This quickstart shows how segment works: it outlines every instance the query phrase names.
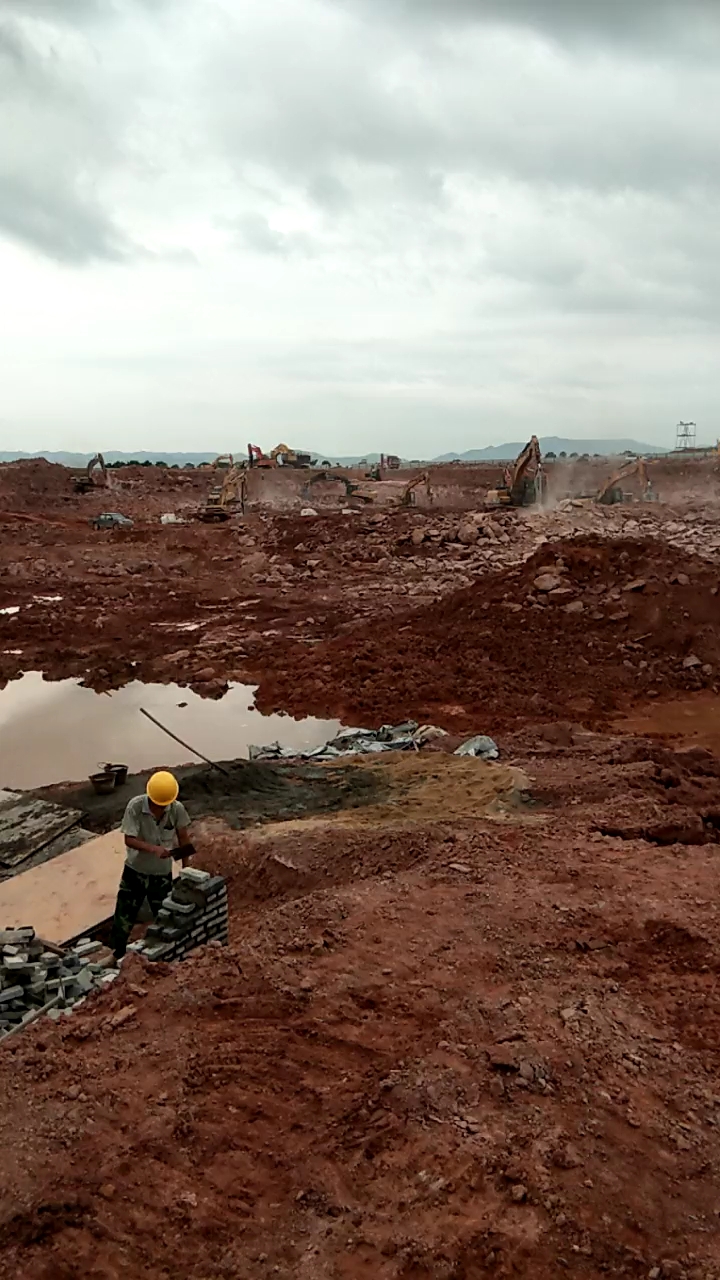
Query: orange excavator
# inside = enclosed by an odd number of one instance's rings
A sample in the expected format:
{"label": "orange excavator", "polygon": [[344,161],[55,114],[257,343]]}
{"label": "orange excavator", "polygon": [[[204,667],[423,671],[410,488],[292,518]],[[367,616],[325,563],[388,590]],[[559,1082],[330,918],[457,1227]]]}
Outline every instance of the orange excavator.
{"label": "orange excavator", "polygon": [[253,467],[270,468],[275,467],[308,468],[312,466],[312,456],[308,453],[296,451],[286,444],[281,443],[272,450],[269,455],[265,454],[259,446],[248,443],[248,466]]}
{"label": "orange excavator", "polygon": [[637,475],[640,487],[639,501],[653,501],[658,500],[648,473],[647,466],[643,458],[638,458],[629,462],[616,473],[595,496],[595,501],[604,505],[612,505],[620,503],[626,500],[626,496],[621,486],[622,481]]}
{"label": "orange excavator", "polygon": [[519,507],[529,506],[541,501],[545,493],[546,479],[543,467],[542,455],[538,438],[534,434],[511,466],[505,469],[502,484],[487,494],[487,501],[492,505]]}
{"label": "orange excavator", "polygon": [[274,459],[264,453],[260,447],[252,444],[248,444],[248,467],[272,468],[276,465]]}

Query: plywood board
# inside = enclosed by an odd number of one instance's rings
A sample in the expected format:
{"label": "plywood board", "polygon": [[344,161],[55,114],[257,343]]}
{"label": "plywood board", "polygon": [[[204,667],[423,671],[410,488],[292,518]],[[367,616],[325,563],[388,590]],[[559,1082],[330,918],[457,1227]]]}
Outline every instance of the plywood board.
{"label": "plywood board", "polygon": [[5,791],[0,791],[0,867],[11,868],[24,860],[60,835],[79,823],[82,816],[78,810],[64,808],[24,794]]}
{"label": "plywood board", "polygon": [[89,930],[113,913],[117,891],[125,859],[125,848],[123,834],[117,830],[95,838],[46,863],[19,874],[0,884],[0,928],[32,925],[39,936],[60,944]]}

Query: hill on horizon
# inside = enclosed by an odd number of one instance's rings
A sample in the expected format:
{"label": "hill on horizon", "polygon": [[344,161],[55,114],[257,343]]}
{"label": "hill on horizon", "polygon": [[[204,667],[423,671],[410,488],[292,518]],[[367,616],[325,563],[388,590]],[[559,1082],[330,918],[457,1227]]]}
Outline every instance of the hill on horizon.
{"label": "hill on horizon", "polygon": [[[543,453],[596,454],[603,456],[616,456],[628,451],[642,455],[665,454],[670,450],[626,438],[614,439],[578,439],[555,437],[541,437],[540,442]],[[108,463],[138,461],[181,466],[212,462],[218,455],[218,449],[201,452],[155,451],[138,450],[130,452],[126,451],[103,450],[104,460]],[[469,462],[513,460],[525,446],[526,441],[487,446],[461,453],[450,452],[427,459],[415,454],[412,462]],[[33,452],[18,450],[0,451],[0,462],[22,461],[40,458],[69,467],[84,467],[94,454],[86,452],[38,450]],[[321,451],[305,450],[319,461],[328,460],[332,465],[350,467],[365,461],[369,466],[380,461],[380,454],[375,452],[342,456]],[[245,457],[245,449],[240,449],[235,456],[239,459]],[[401,461],[405,466],[411,460],[403,457]]]}
{"label": "hill on horizon", "polygon": [[[665,454],[670,450],[627,438],[611,439],[576,439],[556,437],[540,437],[540,444],[543,454],[554,452],[557,456],[561,453],[596,454],[603,456],[616,456],[629,451],[642,455]],[[480,449],[467,451],[461,454],[455,453],[447,453],[434,458],[434,462],[497,460],[501,461],[512,460],[521,452],[527,441],[490,446]]]}
{"label": "hill on horizon", "polygon": [[[181,466],[190,463],[197,465],[202,462],[215,460],[219,451],[179,453],[175,451],[137,451],[129,452],[108,450],[102,451],[106,463],[137,461],[141,463],[147,461],[154,462],[163,461]],[[0,462],[23,461],[42,458],[51,463],[55,463],[69,467],[84,467],[95,454],[90,452],[84,453],[80,452],[39,450],[31,452],[16,450],[18,451],[0,451]]]}

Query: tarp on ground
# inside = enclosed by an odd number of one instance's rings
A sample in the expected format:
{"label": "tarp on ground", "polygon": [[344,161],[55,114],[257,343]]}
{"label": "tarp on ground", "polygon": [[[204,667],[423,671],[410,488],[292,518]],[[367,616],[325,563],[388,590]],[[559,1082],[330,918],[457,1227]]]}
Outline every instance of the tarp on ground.
{"label": "tarp on ground", "polygon": [[267,761],[280,759],[301,758],[306,760],[325,761],[356,755],[375,754],[390,751],[419,750],[422,745],[433,738],[445,736],[445,731],[434,726],[420,726],[417,722],[410,720],[395,726],[386,725],[377,730],[365,729],[345,729],[330,741],[310,751],[302,752],[293,747],[283,746],[278,742],[265,746],[249,746],[249,756],[251,761]]}
{"label": "tarp on ground", "polygon": [[[328,742],[312,750],[300,752],[296,747],[282,745],[278,742],[269,745],[248,747],[250,761],[268,761],[284,759],[298,759],[318,761],[326,761],[358,755],[376,754],[391,751],[419,750],[424,744],[436,738],[447,736],[446,731],[435,726],[426,725],[420,726],[417,722],[410,720],[395,726],[386,725],[377,730],[365,729],[345,729]],[[460,756],[469,756],[485,760],[497,760],[500,754],[498,746],[493,739],[485,735],[477,735],[460,746],[454,754]]]}

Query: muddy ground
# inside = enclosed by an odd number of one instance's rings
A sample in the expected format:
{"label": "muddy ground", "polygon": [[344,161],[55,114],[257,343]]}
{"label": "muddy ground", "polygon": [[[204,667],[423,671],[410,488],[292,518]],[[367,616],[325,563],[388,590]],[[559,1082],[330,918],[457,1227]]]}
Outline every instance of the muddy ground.
{"label": "muddy ground", "polygon": [[[674,502],[607,509],[569,502],[542,514],[451,511],[298,515],[256,513],[220,529],[158,526],[155,515],[199,480],[137,479],[138,526],[127,536],[90,534],[71,498],[43,473],[45,515],[0,523],[0,607],[22,606],[0,620],[5,678],[31,666],[107,688],[131,678],[183,680],[216,697],[230,678],[259,684],[259,705],[374,724],[415,714],[451,732],[421,753],[311,770],[273,766],[237,790],[194,768],[184,784],[201,865],[228,878],[232,942],[169,967],[129,960],[116,984],[55,1025],[46,1021],[0,1047],[0,1277],[4,1280],[108,1280],[137,1275],[188,1280],[291,1277],[312,1280],[475,1280],[483,1277],[720,1280],[720,924],[716,902],[720,815],[719,540],[714,468],[688,465],[665,482]],[[496,766],[450,753],[468,730],[495,732],[502,754]],[[98,802],[94,820],[102,826],[117,816]]]}
{"label": "muddy ground", "polygon": [[[321,766],[267,762],[226,761],[213,768],[206,766],[183,766],[172,770],[181,785],[183,799],[195,821],[208,816],[218,817],[235,829],[263,822],[284,821],[307,814],[338,810],[376,802],[383,791],[382,777],[349,765]],[[101,833],[119,826],[128,800],[143,793],[153,769],[128,776],[126,783],[106,795],[97,795],[86,782],[40,788],[34,792],[38,797],[82,813],[84,829]]]}
{"label": "muddy ground", "polygon": [[[15,483],[20,492],[5,492],[7,508],[32,505],[32,523],[7,516],[0,524],[0,611],[0,646],[0,680],[41,669],[50,678],[73,676],[100,690],[135,680],[186,683],[207,696],[220,697],[230,681],[259,685],[259,706],[356,722],[437,716],[462,731],[493,714],[504,724],[508,687],[519,683],[519,715],[574,714],[573,700],[602,716],[614,701],[654,688],[657,693],[713,687],[716,653],[712,636],[720,535],[714,463],[706,469],[701,497],[680,508],[659,502],[608,508],[568,501],[547,512],[484,511],[485,487],[477,488],[477,511],[329,511],[310,518],[257,511],[220,526],[160,526],[158,511],[195,509],[209,480],[196,473],[172,473],[142,468],[126,484],[124,507],[137,521],[131,531],[93,532],[86,519],[108,504],[108,494],[72,495],[64,468],[37,463],[0,468],[0,492]],[[538,673],[561,653],[566,679],[555,679],[545,704],[524,709],[527,698],[544,698]],[[534,592],[525,563],[532,555],[531,567],[560,573],[559,593]],[[658,632],[658,651],[634,661],[633,646],[646,644]],[[634,575],[648,578],[639,605],[629,590]],[[592,550],[598,540],[613,550],[605,561]],[[567,552],[570,577],[557,567]],[[509,668],[521,637],[525,646]]]}
{"label": "muddy ground", "polygon": [[718,935],[715,846],[662,846],[600,834],[599,817],[623,777],[628,788],[639,766],[608,763],[621,744],[607,739],[566,749],[562,768],[543,754],[543,738],[525,746],[525,761],[537,760],[542,806],[413,823],[401,805],[395,823],[373,824],[370,808],[348,816],[342,828],[320,819],[262,830],[257,836],[207,835],[203,862],[229,876],[232,943],[169,968],[130,961],[117,984],[58,1026],[45,1025],[0,1050],[0,1131],[4,1148],[0,1275],[35,1278],[149,1274],[166,1277],[336,1277],[627,1276],[714,1277],[718,1272]]}

